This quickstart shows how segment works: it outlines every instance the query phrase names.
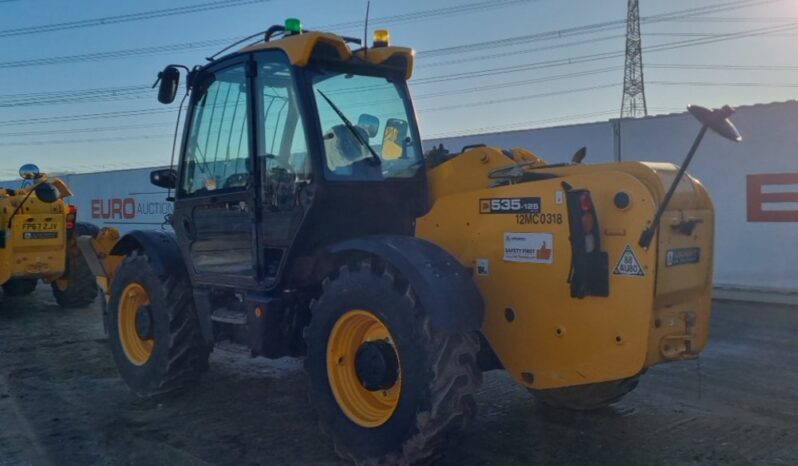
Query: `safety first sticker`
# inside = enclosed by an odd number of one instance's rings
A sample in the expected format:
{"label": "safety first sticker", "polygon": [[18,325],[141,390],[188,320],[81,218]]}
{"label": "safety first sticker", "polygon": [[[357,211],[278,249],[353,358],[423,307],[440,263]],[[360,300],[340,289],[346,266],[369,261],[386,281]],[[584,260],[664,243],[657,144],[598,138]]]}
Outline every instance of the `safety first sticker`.
{"label": "safety first sticker", "polygon": [[623,251],[617,264],[613,271],[613,275],[630,276],[644,276],[645,274],[644,270],[635,255],[630,245],[627,244]]}
{"label": "safety first sticker", "polygon": [[553,235],[550,233],[504,233],[504,251],[503,260],[511,262],[542,263],[549,264],[553,264]]}

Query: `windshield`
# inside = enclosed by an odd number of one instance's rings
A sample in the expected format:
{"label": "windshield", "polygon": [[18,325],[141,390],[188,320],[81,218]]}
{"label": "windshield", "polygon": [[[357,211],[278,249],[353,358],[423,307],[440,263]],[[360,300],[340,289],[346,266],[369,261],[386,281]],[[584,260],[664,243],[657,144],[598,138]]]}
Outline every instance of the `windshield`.
{"label": "windshield", "polygon": [[325,157],[325,174],[330,179],[361,180],[375,180],[387,178],[406,178],[414,176],[423,165],[417,135],[406,100],[406,94],[403,88],[385,77],[336,73],[322,73],[313,78],[313,93],[316,100],[323,137]]}

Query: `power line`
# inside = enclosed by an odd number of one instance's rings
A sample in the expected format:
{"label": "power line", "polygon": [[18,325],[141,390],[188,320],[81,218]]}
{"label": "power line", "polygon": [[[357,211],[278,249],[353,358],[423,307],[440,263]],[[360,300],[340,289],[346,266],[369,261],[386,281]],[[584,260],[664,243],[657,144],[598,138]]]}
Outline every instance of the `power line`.
{"label": "power line", "polygon": [[469,136],[505,130],[511,130],[514,128],[519,131],[529,129],[529,126],[541,124],[551,123],[603,116],[617,115],[617,109],[610,109],[595,112],[567,115],[557,117],[527,121],[513,123],[500,125],[490,126],[440,133],[436,133],[424,136],[426,140],[461,136]]}
{"label": "power line", "polygon": [[608,83],[610,84],[597,85],[580,88],[574,88],[558,91],[554,91],[542,93],[518,96],[513,96],[505,98],[493,99],[451,105],[440,107],[425,109],[420,109],[418,113],[429,113],[455,109],[462,108],[471,108],[477,106],[492,105],[501,103],[514,102],[569,94],[589,91],[594,90],[618,87],[617,83]]}
{"label": "power line", "polygon": [[649,83],[655,85],[685,86],[708,87],[714,87],[718,86],[729,87],[753,87],[776,88],[794,88],[798,87],[798,83],[774,83],[752,82],[722,82],[682,81],[646,81]]}
{"label": "power line", "polygon": [[[575,27],[539,33],[516,36],[493,40],[453,46],[418,52],[417,57],[427,57],[457,53],[464,53],[498,47],[505,47],[533,41],[557,39],[590,33],[600,32],[610,29],[617,29],[625,27],[627,21],[623,19],[596,23]],[[675,11],[641,18],[641,22],[648,23],[654,23],[674,20],[680,18],[750,7],[783,1],[785,0],[737,0],[718,4]]]}
{"label": "power line", "polygon": [[[35,58],[0,62],[0,69],[59,64],[91,62],[127,58],[146,55],[157,55],[195,49],[199,50],[229,44],[245,36],[188,42],[166,45],[43,58]],[[501,39],[474,44],[469,44],[417,52],[418,58],[441,55],[469,52],[487,48],[504,47],[511,45],[536,41],[557,39],[586,34],[591,34],[605,30],[622,28],[626,20],[615,20],[565,29]],[[385,25],[443,16],[472,13],[491,8],[510,6],[533,0],[506,0],[502,1],[486,1],[452,7],[432,9],[372,19],[372,23]],[[644,18],[640,21],[652,23],[675,20],[695,15],[705,14],[775,2],[784,0],[739,0],[719,4],[670,12]],[[337,30],[363,26],[361,21],[327,24],[318,28],[320,30]]]}
{"label": "power line", "polygon": [[0,127],[40,124],[58,123],[65,122],[115,118],[147,115],[165,113],[172,113],[177,112],[177,108],[156,108],[152,109],[133,110],[96,113],[48,117],[32,118],[0,121]]}
{"label": "power line", "polygon": [[693,70],[697,69],[702,70],[733,70],[756,71],[798,71],[798,65],[748,65],[726,64],[718,64],[714,65],[710,64],[657,64],[655,63],[646,65],[647,68],[666,69],[674,69]]}
{"label": "power line", "polygon": [[83,143],[106,142],[111,142],[137,140],[146,140],[168,138],[172,138],[174,134],[160,134],[156,135],[144,135],[120,137],[90,138],[84,139],[58,140],[40,141],[0,142],[0,147],[19,146],[30,146],[53,145]]}
{"label": "power line", "polygon": [[576,77],[580,77],[617,71],[623,69],[623,67],[617,66],[571,73],[560,74],[525,80],[508,82],[468,88],[442,91],[424,94],[415,94],[413,99],[418,99],[431,98],[483,91],[488,90],[493,90],[524,85],[568,79]]}
{"label": "power line", "polygon": [[[92,62],[143,56],[158,55],[193,49],[199,50],[226,45],[242,39],[247,36],[240,36],[226,38],[187,42],[174,44],[71,55],[17,60],[0,62],[0,69],[59,64]],[[370,19],[371,23],[383,25],[399,23],[444,16],[450,16],[472,13],[488,9],[494,9],[537,0],[490,0],[452,7],[440,8],[419,11]],[[355,26],[362,27],[362,21],[335,23],[319,27],[318,30],[333,30],[348,29]]]}
{"label": "power line", "polygon": [[166,122],[162,123],[153,123],[129,125],[123,125],[99,127],[70,129],[52,130],[29,131],[5,133],[0,133],[0,138],[8,137],[38,136],[64,134],[90,133],[127,130],[136,129],[154,128],[161,127],[166,127],[173,124],[175,122]]}
{"label": "power line", "polygon": [[164,17],[194,13],[266,2],[271,0],[220,0],[207,3],[127,14],[43,25],[0,30],[0,38],[49,32],[84,28]]}
{"label": "power line", "polygon": [[[142,86],[129,86],[117,88],[90,89],[74,91],[54,91],[43,93],[23,94],[0,96],[0,107],[11,107],[66,103],[91,102],[115,100],[125,100],[141,98],[145,94],[153,92],[147,85]],[[495,67],[490,69],[448,74],[417,79],[411,82],[413,86],[463,79],[469,79],[481,77],[584,63],[621,57],[625,55],[625,51],[611,51],[586,55],[504,67]],[[720,42],[730,40],[767,34],[777,31],[781,32],[798,29],[798,24],[787,24],[725,34],[708,38],[688,39],[645,47],[646,54]]]}

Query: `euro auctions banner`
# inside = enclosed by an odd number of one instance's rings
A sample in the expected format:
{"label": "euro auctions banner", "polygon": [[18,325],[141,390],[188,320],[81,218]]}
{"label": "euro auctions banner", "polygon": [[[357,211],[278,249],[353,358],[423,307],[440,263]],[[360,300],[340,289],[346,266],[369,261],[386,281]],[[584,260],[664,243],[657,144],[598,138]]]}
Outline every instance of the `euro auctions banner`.
{"label": "euro auctions banner", "polygon": [[60,177],[66,181],[75,195],[66,201],[78,207],[78,220],[95,224],[100,227],[115,227],[124,232],[136,229],[149,229],[172,228],[164,223],[165,216],[172,213],[173,204],[166,200],[167,190],[150,185],[149,178],[150,172],[158,167],[97,173],[68,175]]}

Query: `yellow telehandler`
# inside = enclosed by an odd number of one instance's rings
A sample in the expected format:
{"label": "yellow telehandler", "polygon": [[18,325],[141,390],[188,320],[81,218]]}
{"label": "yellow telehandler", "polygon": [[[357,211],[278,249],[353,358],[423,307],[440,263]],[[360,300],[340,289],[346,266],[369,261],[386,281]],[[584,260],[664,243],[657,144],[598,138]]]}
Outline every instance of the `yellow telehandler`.
{"label": "yellow telehandler", "polygon": [[95,278],[86,264],[77,246],[77,236],[95,237],[98,232],[97,226],[76,221],[77,210],[74,205],[66,204],[62,199],[73,194],[60,178],[50,178],[33,164],[27,164],[20,168],[20,175],[24,181],[20,189],[0,188],[0,282],[5,296],[22,296],[33,292],[39,280],[51,284],[53,294],[58,304],[65,308],[85,307],[91,304],[97,296],[97,286]]}
{"label": "yellow telehandler", "polygon": [[484,370],[503,369],[547,404],[588,410],[613,402],[634,388],[640,375],[653,364],[696,358],[708,336],[713,252],[714,210],[705,188],[684,171],[708,128],[730,139],[740,139],[728,118],[733,109],[689,109],[704,124],[684,164],[630,162],[582,165],[583,152],[568,164],[549,164],[527,150],[473,146],[451,155],[440,149],[424,156],[407,83],[413,70],[413,50],[390,45],[388,31],[376,30],[371,47],[349,48],[359,39],[303,30],[296,19],[266,30],[256,42],[193,69],[171,64],[160,73],[159,101],[174,102],[183,68],[188,108],[177,167],[153,171],[150,180],[157,186],[174,190],[173,232],[102,230],[96,239],[81,238],[79,244],[105,294],[110,347],[123,380],[140,396],[157,395],[193,383],[207,367],[208,355],[216,343],[243,345],[252,354],[269,358],[304,357],[312,403],[340,455],[358,464],[414,464],[436,460],[475,414],[474,394]]}

